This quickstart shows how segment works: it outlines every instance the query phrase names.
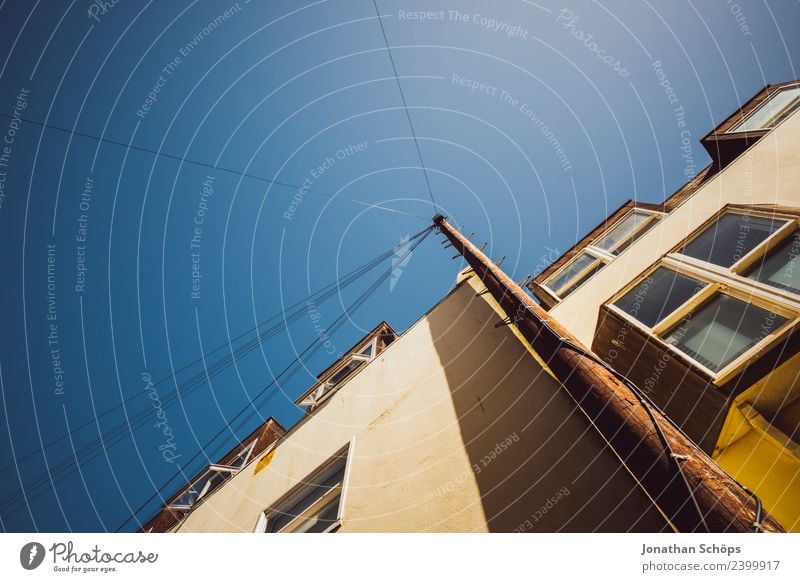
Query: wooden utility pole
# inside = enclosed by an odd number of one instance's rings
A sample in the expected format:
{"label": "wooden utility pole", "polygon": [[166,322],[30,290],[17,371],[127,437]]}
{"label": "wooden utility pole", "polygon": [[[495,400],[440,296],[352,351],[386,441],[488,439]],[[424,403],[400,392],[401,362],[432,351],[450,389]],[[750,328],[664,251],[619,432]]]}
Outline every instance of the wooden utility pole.
{"label": "wooden utility pole", "polygon": [[591,420],[677,529],[684,532],[749,532],[758,531],[783,532],[784,528],[764,511],[759,519],[756,499],[740,485],[657,409],[648,403],[602,363],[593,358],[571,333],[548,315],[543,309],[480,250],[450,225],[442,215],[436,215],[434,223],[463,257],[523,335]]}

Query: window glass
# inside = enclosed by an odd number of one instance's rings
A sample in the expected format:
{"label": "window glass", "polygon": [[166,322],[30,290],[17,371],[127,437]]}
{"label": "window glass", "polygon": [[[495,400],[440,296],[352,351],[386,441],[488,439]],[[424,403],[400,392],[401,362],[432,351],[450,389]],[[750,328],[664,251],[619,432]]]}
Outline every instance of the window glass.
{"label": "window glass", "polygon": [[193,506],[199,497],[209,477],[209,474],[205,474],[189,486],[182,495],[173,502],[173,505],[184,506]]}
{"label": "window glass", "polygon": [[786,322],[786,318],[751,304],[724,294],[716,294],[713,298],[691,314],[664,339],[668,342],[711,370],[717,372],[759,342]]}
{"label": "window glass", "polygon": [[204,490],[200,491],[200,496],[203,496],[215,489],[228,479],[233,476],[234,473],[227,471],[215,471],[210,473],[207,483]]}
{"label": "window glass", "polygon": [[187,488],[171,505],[176,506],[193,506],[199,498],[207,494],[216,488],[234,474],[228,471],[221,471],[209,470]]}
{"label": "window glass", "polygon": [[627,248],[634,243],[656,225],[658,221],[656,218],[645,223],[645,225],[640,227],[633,235],[623,242],[612,251],[612,254],[617,255],[624,251]]}
{"label": "window glass", "polygon": [[251,451],[253,447],[252,443],[246,447],[233,459],[225,465],[236,468],[241,468],[245,463],[248,458]]}
{"label": "window glass", "polygon": [[715,222],[682,249],[680,253],[700,260],[724,267],[730,267],[784,224],[786,220],[777,220],[755,216],[731,213],[723,215]]}
{"label": "window glass", "polygon": [[356,360],[354,359],[348,364],[343,368],[332,376],[327,382],[331,387],[336,385],[342,382],[346,378],[354,371],[366,362],[362,360]]}
{"label": "window glass", "polygon": [[740,124],[733,129],[729,130],[731,132],[741,132],[752,131],[771,128],[794,111],[800,103],[800,87],[793,87],[784,89],[775,94],[772,98],[761,106],[748,117]]}
{"label": "window glass", "polygon": [[338,520],[338,515],[341,495],[337,495],[318,510],[306,518],[300,526],[292,530],[293,533],[322,533]]}
{"label": "window glass", "polygon": [[706,284],[673,271],[664,267],[660,267],[613,304],[647,326],[652,327],[700,291]]}
{"label": "window glass", "polygon": [[768,254],[763,261],[759,261],[752,267],[747,275],[748,278],[796,293],[800,293],[800,261],[797,260],[800,253],[800,230],[788,237]]}
{"label": "window glass", "polygon": [[576,258],[566,267],[552,279],[547,284],[548,287],[557,293],[566,284],[582,271],[591,265],[597,259],[585,253],[583,253]]}
{"label": "window glass", "polygon": [[[324,496],[330,491],[343,483],[346,464],[346,457],[341,457],[319,476],[303,485],[298,499],[277,510],[274,516],[269,519],[267,532],[279,532],[297,517],[310,509]],[[337,520],[340,495],[336,495],[321,507],[316,509],[313,513],[307,516],[307,520],[293,531],[322,531]]]}
{"label": "window glass", "polygon": [[186,506],[192,507],[198,496],[198,492],[194,489],[190,487],[180,496],[170,505],[185,507]]}
{"label": "window glass", "polygon": [[613,227],[598,238],[592,245],[600,248],[604,250],[609,251],[621,241],[627,237],[649,219],[651,215],[647,213],[639,211],[633,211]]}
{"label": "window glass", "polygon": [[246,456],[247,455],[243,454],[238,456],[229,462],[227,465],[228,466],[236,468],[240,468],[245,464]]}
{"label": "window glass", "polygon": [[576,289],[597,273],[601,269],[606,265],[603,262],[598,260],[595,265],[592,266],[591,269],[578,279],[571,285],[566,289],[559,294],[563,298],[570,294]]}

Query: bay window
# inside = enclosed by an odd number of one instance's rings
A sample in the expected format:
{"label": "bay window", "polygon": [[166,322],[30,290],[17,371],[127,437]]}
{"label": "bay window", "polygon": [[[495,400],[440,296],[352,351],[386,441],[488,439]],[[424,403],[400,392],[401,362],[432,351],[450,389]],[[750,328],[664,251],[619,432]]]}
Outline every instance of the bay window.
{"label": "bay window", "polygon": [[611,299],[610,308],[647,332],[667,349],[678,354],[719,382],[729,377],[750,359],[766,350],[788,331],[800,316],[800,275],[796,258],[800,250],[800,235],[797,216],[787,213],[737,207],[725,210],[660,261],[649,272]]}

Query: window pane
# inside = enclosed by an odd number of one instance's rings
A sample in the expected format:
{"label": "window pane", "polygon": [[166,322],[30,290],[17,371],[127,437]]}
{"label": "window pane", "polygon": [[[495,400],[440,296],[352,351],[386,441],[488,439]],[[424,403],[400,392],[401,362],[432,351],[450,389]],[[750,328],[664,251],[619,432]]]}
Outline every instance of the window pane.
{"label": "window pane", "polygon": [[645,225],[640,227],[635,233],[612,251],[612,254],[617,255],[624,251],[627,248],[634,243],[658,223],[657,219],[648,221]]}
{"label": "window pane", "polygon": [[547,284],[548,287],[557,293],[561,288],[571,280],[579,273],[591,265],[597,259],[587,254],[583,253],[576,258],[565,268],[551,280]]}
{"label": "window pane", "polygon": [[190,489],[184,493],[174,501],[173,501],[171,505],[178,506],[192,506],[196,500],[198,495],[195,491]]}
{"label": "window pane", "polygon": [[598,260],[596,264],[586,273],[577,280],[559,295],[563,298],[570,294],[576,289],[584,283],[605,266],[603,262]]}
{"label": "window pane", "polygon": [[231,477],[233,473],[226,471],[221,471],[217,472],[216,471],[209,473],[206,482],[209,485],[205,491],[201,489],[198,490],[198,496],[204,496],[214,490]]}
{"label": "window pane", "polygon": [[730,213],[722,215],[718,220],[682,249],[679,253],[723,267],[730,267],[784,224],[786,220],[780,220]]}
{"label": "window pane", "polygon": [[786,322],[786,318],[735,298],[722,294],[718,294],[689,316],[665,338],[666,342],[676,347],[697,361],[713,371],[718,371],[759,342]]}
{"label": "window pane", "polygon": [[349,376],[353,372],[358,368],[365,363],[363,360],[356,360],[354,359],[347,365],[335,374],[327,381],[330,385],[332,387],[340,383]]}
{"label": "window pane", "polygon": [[210,473],[205,473],[187,488],[183,494],[171,504],[179,506],[192,506],[196,502],[212,474]]}
{"label": "window pane", "polygon": [[293,530],[293,533],[321,533],[337,521],[341,496],[339,494],[318,511],[307,519],[302,525]]}
{"label": "window pane", "polygon": [[696,294],[703,288],[706,284],[663,267],[659,267],[650,276],[646,278],[614,304],[632,317],[651,327],[663,319]]}
{"label": "window pane", "polygon": [[729,132],[739,132],[752,131],[774,127],[778,121],[786,117],[787,111],[784,109],[796,109],[800,95],[800,87],[795,87],[782,90],[776,94],[767,102],[754,112],[742,123]]}
{"label": "window pane", "polygon": [[346,459],[342,458],[312,482],[305,484],[303,493],[299,499],[287,506],[280,508],[274,517],[270,519],[268,532],[277,532],[281,530],[304,511],[309,508],[324,495],[334,487],[343,482],[346,463]]}
{"label": "window pane", "polygon": [[224,465],[236,468],[240,468],[244,466],[246,460],[248,459],[249,455],[253,448],[253,444],[254,443],[249,444],[232,459]]}
{"label": "window pane", "polygon": [[244,451],[238,456],[230,461],[227,465],[236,468],[240,468],[244,465],[248,451]]}
{"label": "window pane", "polygon": [[634,211],[596,240],[592,245],[608,251],[628,236],[649,219],[651,215],[640,211]]}
{"label": "window pane", "polygon": [[800,293],[800,265],[797,260],[800,249],[800,231],[791,236],[771,251],[763,262],[758,262],[747,276],[751,279],[771,285],[775,287],[791,291],[795,293]]}

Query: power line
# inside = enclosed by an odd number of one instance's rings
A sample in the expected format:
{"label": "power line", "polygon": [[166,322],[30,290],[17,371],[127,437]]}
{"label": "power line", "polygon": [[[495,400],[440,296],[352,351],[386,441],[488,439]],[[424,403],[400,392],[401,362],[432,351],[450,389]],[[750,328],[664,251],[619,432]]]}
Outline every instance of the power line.
{"label": "power line", "polygon": [[[127,433],[147,423],[151,410],[148,405],[127,419],[81,448],[77,453],[59,462],[0,500],[0,506],[12,513],[21,508],[17,503],[22,499],[35,498],[47,491],[51,483],[60,482],[80,465],[96,458],[108,448],[123,441]],[[216,362],[198,373],[161,399],[162,407],[166,408],[181,397],[186,396],[229,367],[244,354],[248,353],[302,317],[306,311],[304,304],[306,299],[293,304],[299,308],[289,315],[285,311],[266,322],[281,316],[283,320]],[[323,288],[324,292],[314,294],[317,303],[322,303],[396,253],[398,249],[407,246],[415,248],[430,232],[433,227],[428,227],[402,243],[385,252],[349,274]],[[63,440],[81,428],[97,421],[93,418],[77,428],[47,444],[44,448]],[[101,414],[98,419],[141,395],[141,393],[130,397],[124,402]],[[210,354],[232,345],[232,341],[215,349]],[[42,450],[26,454],[26,459],[36,455]],[[159,381],[161,383],[174,377],[177,372]],[[193,363],[204,361],[205,355]],[[259,328],[264,324],[260,324],[252,330]]]}
{"label": "power line", "polygon": [[[360,307],[377,288],[391,275],[395,268],[394,263],[386,270],[380,276],[364,294],[330,326],[325,331],[326,335],[330,335],[330,333],[342,325],[349,315]],[[429,230],[423,231],[422,236],[412,243],[403,254],[397,257],[396,264],[401,264],[425,239],[432,231],[433,226]],[[247,418],[240,423],[239,428],[242,428],[253,415],[257,411],[257,407],[253,407],[253,410]],[[263,406],[264,403],[271,398],[277,388],[258,406]]]}
{"label": "power line", "polygon": [[[183,388],[197,381],[198,377],[206,380],[208,369],[213,373],[220,362],[233,356],[235,359],[264,343],[267,339],[274,337],[275,333],[298,319],[297,315],[303,315],[304,309],[287,316],[287,313],[312,300],[318,303],[322,303],[397,252],[399,248],[413,242],[426,231],[423,231],[414,235],[400,245],[381,254],[337,280],[323,287],[306,297],[296,302],[280,313],[276,314],[203,355],[164,377],[153,384],[154,388],[169,380],[176,379],[178,375],[195,365],[206,360],[211,356],[279,318],[283,318],[284,323],[270,328],[256,338],[249,341],[198,374],[183,382],[179,388]],[[145,393],[139,392],[92,418],[74,427],[71,431],[48,442],[43,447],[18,458],[16,462],[0,469],[0,474],[12,469],[28,459],[38,455],[45,449],[62,441],[68,437],[93,424],[98,420],[140,397]],[[169,394],[161,400],[168,400]]]}
{"label": "power line", "polygon": [[438,213],[437,205],[434,199],[427,170],[423,160],[418,140],[414,128],[402,86],[399,77],[382,20],[377,4],[377,0],[373,0],[373,2],[382,34],[399,91],[411,132],[427,187],[435,213]]}
{"label": "power line", "polygon": [[[186,163],[249,178],[255,180],[298,191],[302,189],[306,192],[326,197],[334,201],[341,201],[398,214],[414,217],[428,222],[430,219],[416,214],[358,200],[343,197],[285,182],[227,168],[214,164],[190,159],[170,153],[125,143],[112,139],[93,135],[23,118],[19,118],[22,122],[104,143],[114,145],[132,150],[148,153]],[[12,119],[11,115],[0,112],[0,117]]]}
{"label": "power line", "polygon": [[[285,368],[256,395],[228,424],[220,429],[186,464],[188,465],[200,456],[220,436],[229,430],[234,438],[237,431],[241,429],[263,405],[270,400],[281,386],[279,382],[284,382],[291,378],[304,365],[303,358],[311,356],[324,345],[322,338],[317,338],[310,344]],[[336,332],[348,318],[363,305],[366,301],[391,274],[395,268],[392,264],[388,269],[381,274],[376,281],[355,300],[325,331],[325,335],[329,336]],[[158,497],[164,498],[162,494],[169,484],[177,477],[183,475],[185,471],[181,469],[174,474],[156,491],[128,517],[116,531],[121,531],[141,511],[151,502]],[[422,232],[419,238],[411,245],[399,259],[400,261],[409,256],[413,251],[434,230],[432,226]],[[252,408],[247,417],[240,421],[236,429],[230,430],[231,423]],[[225,439],[212,451],[212,455],[229,441]],[[262,402],[254,404],[260,397]],[[269,387],[274,387],[268,392]],[[282,376],[286,377],[279,381]]]}

